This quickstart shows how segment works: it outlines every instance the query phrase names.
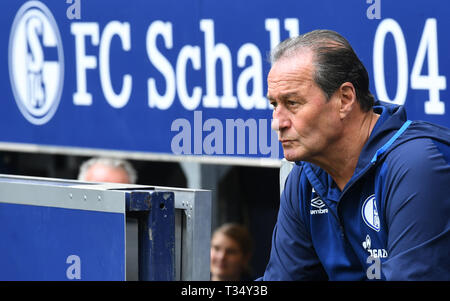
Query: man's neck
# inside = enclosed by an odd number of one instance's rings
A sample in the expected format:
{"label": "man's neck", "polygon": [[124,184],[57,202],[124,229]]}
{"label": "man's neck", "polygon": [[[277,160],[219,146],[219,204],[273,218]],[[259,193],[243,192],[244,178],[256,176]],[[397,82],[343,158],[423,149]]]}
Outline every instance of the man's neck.
{"label": "man's neck", "polygon": [[367,142],[374,127],[379,117],[379,115],[371,111],[353,120],[349,120],[341,139],[329,151],[326,162],[315,163],[329,173],[341,191],[342,191],[353,175],[362,150],[364,146]]}

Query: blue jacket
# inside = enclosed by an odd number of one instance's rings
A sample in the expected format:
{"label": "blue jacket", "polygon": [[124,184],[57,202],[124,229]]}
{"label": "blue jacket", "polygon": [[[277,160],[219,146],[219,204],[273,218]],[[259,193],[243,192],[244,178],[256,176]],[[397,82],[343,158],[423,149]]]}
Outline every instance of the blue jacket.
{"label": "blue jacket", "polygon": [[341,192],[332,179],[324,170],[310,163],[297,162],[287,179],[281,198],[277,222],[274,228],[270,258],[262,280],[360,280],[375,279],[398,280],[450,280],[450,130],[430,123],[415,121],[407,121],[404,107],[378,102],[374,108],[380,117],[362,151],[353,176]]}

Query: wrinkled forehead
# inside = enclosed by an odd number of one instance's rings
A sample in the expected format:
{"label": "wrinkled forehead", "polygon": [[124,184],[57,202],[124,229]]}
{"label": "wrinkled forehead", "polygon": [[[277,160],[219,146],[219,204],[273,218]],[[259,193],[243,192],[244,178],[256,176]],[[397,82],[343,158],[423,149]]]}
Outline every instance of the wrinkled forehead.
{"label": "wrinkled forehead", "polygon": [[314,63],[314,55],[313,51],[307,48],[300,48],[294,51],[286,53],[277,60],[273,62],[269,73],[268,77],[271,77],[275,75],[282,75],[284,72],[289,74],[294,73],[301,74],[305,73],[309,74],[313,71]]}
{"label": "wrinkled forehead", "polygon": [[289,93],[290,90],[296,90],[299,85],[310,84],[313,82],[313,73],[314,69],[313,62],[313,57],[311,52],[303,52],[295,55],[279,58],[272,66],[267,77],[268,87],[268,98],[275,98],[278,96],[274,95],[283,91],[283,93]]}

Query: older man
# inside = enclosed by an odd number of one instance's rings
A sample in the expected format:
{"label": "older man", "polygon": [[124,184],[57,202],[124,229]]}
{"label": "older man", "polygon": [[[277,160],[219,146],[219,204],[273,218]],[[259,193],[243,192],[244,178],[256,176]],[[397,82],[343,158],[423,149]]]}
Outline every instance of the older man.
{"label": "older man", "polygon": [[101,182],[118,183],[131,184],[135,184],[137,179],[137,174],[135,170],[131,164],[127,160],[109,158],[95,157],[97,158],[92,158],[84,162],[80,167],[78,178],[78,180],[86,181]]}
{"label": "older man", "polygon": [[403,107],[375,101],[369,90],[369,78],[365,68],[346,39],[334,31],[318,30],[281,42],[272,53],[272,67],[268,76],[268,98],[273,106],[274,129],[278,131],[286,159],[296,163],[286,182],[281,198],[277,223],[274,229],[270,259],[262,280],[361,280],[365,279],[420,280],[450,279],[450,260],[447,253],[450,248],[450,130],[430,123],[408,121]]}

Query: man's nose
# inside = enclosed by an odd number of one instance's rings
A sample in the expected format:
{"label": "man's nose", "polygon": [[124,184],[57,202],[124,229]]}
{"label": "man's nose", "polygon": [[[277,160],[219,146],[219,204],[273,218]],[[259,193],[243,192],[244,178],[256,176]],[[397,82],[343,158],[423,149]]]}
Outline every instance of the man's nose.
{"label": "man's nose", "polygon": [[272,129],[276,131],[280,131],[290,126],[290,120],[287,115],[284,109],[280,106],[278,106],[273,112],[273,114]]}

